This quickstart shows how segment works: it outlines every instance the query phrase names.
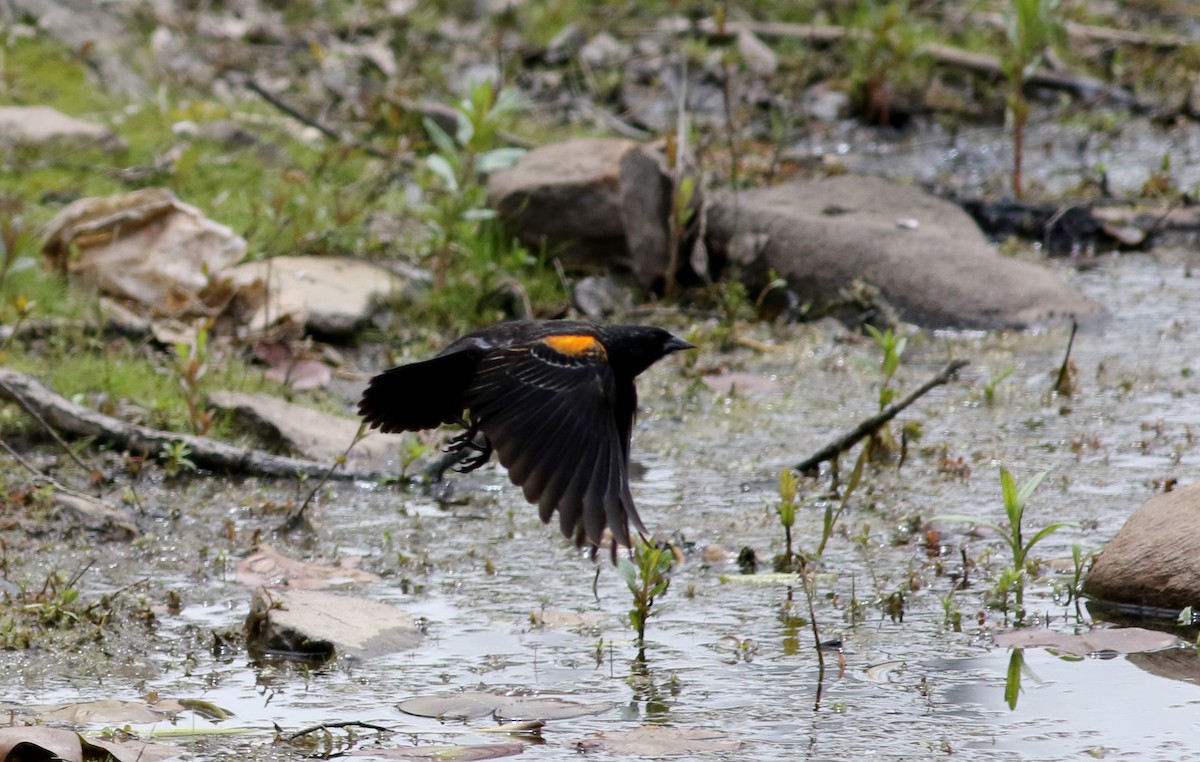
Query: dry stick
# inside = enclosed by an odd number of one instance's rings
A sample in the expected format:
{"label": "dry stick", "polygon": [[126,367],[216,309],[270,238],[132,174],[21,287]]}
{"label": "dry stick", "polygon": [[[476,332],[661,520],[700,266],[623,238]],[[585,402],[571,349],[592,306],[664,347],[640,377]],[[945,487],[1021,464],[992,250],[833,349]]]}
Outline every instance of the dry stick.
{"label": "dry stick", "polygon": [[[122,421],[77,404],[53,392],[33,377],[8,369],[0,368],[0,398],[25,402],[49,426],[61,431],[81,436],[96,437],[132,452],[157,453],[172,443],[181,442],[191,450],[190,458],[199,465],[223,473],[253,474],[270,477],[323,476],[328,470],[327,464],[294,458],[277,456],[254,449],[239,447],[200,436],[165,431]],[[375,480],[383,477],[380,472],[344,470],[331,474],[328,478],[342,480]]]}
{"label": "dry stick", "polygon": [[812,456],[792,468],[804,474],[817,467],[822,462],[833,459],[856,444],[860,440],[873,434],[923,395],[938,386],[948,383],[957,371],[969,364],[969,361],[960,359],[950,362],[941,371],[903,399],[889,406],[878,414],[862,422],[850,432],[824,447]]}
{"label": "dry stick", "polygon": [[804,570],[801,581],[803,585],[809,611],[811,627],[814,635],[814,643],[818,659],[819,668],[816,692],[814,702],[814,711],[819,710],[823,691],[823,684],[825,673],[825,661],[813,600],[815,592],[810,585],[815,586],[815,579],[810,577],[811,570]]}
{"label": "dry stick", "polygon": [[310,530],[312,529],[305,512],[317,493],[329,480],[339,466],[344,466],[351,451],[368,433],[367,422],[362,422],[359,427],[352,441],[341,456],[335,459],[323,476],[304,501],[298,508],[290,513],[281,528],[282,532],[290,532],[302,526]]}
{"label": "dry stick", "polygon": [[1071,352],[1078,327],[1078,322],[1072,319],[1072,328],[1064,358],[1057,375],[1053,390],[1064,395],[1069,394],[1069,388],[1064,390],[1064,387],[1069,387],[1068,378]]}
{"label": "dry stick", "polygon": [[330,140],[364,152],[373,157],[390,160],[401,159],[402,157],[345,137],[326,125],[296,109],[264,88],[251,77],[244,75],[229,78],[232,81],[241,84],[254,93],[285,114],[302,123],[315,129]]}
{"label": "dry stick", "polygon": [[23,396],[15,391],[2,380],[0,380],[0,395],[14,401],[48,433],[54,440],[82,470],[90,474],[96,470],[85,464],[60,436],[56,430],[47,423]]}
{"label": "dry stick", "polygon": [[385,733],[392,734],[397,731],[387,727],[360,721],[341,721],[335,722],[324,723],[297,731],[288,736],[280,738],[284,742],[291,742],[305,735],[318,732],[327,731],[331,728],[339,728],[358,727]]}

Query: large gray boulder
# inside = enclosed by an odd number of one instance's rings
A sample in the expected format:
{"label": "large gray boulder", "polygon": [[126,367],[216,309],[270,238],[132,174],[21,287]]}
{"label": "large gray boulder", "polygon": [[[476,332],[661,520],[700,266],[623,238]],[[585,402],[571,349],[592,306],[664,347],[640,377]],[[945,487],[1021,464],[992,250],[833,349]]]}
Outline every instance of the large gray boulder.
{"label": "large gray boulder", "polygon": [[656,155],[629,140],[582,138],[539,147],[525,154],[514,167],[490,175],[487,188],[490,202],[515,229],[521,240],[535,251],[544,246],[552,255],[561,257],[566,267],[632,270],[643,287],[659,286],[666,275],[670,182]]}
{"label": "large gray boulder", "polygon": [[882,299],[895,308],[900,319],[928,327],[1017,327],[1070,317],[1082,320],[1100,314],[1100,306],[1064,284],[1047,267],[1002,256],[990,245],[972,219],[956,205],[913,188],[866,176],[840,176],[770,188],[720,194],[713,202],[708,215],[708,244],[713,252],[724,255],[737,267],[753,293],[767,284],[771,270],[784,278],[801,299],[819,308],[837,300],[841,292],[857,280],[879,290]]}
{"label": "large gray boulder", "polygon": [[1083,590],[1088,596],[1106,601],[1172,609],[1200,605],[1200,482],[1192,485],[1153,497],[1138,509],[1105,547],[1085,580]]}

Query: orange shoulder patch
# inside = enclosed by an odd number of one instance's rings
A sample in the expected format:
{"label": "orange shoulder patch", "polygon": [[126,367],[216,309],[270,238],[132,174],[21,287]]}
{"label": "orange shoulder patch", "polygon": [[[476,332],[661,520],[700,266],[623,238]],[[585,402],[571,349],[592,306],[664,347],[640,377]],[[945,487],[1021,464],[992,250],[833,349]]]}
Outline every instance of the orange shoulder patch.
{"label": "orange shoulder patch", "polygon": [[601,358],[606,358],[606,353],[602,344],[594,337],[587,335],[558,335],[547,337],[541,341],[552,349],[564,355],[572,357],[582,357],[587,356]]}

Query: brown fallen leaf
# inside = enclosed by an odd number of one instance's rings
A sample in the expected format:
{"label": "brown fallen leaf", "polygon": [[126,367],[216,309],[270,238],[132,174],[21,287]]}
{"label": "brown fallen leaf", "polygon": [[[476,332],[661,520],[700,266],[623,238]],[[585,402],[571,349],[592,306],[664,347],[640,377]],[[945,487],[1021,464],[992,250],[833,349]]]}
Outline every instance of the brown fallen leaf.
{"label": "brown fallen leaf", "polygon": [[350,756],[367,756],[398,760],[436,760],[440,762],[468,762],[494,759],[521,754],[525,747],[520,743],[504,743],[498,744],[463,745],[437,745],[390,749],[363,749],[350,752]]}
{"label": "brown fallen leaf", "polygon": [[644,726],[628,731],[598,733],[577,743],[577,750],[581,752],[591,752],[603,749],[609,751],[646,757],[690,755],[713,751],[736,751],[741,745],[739,741],[719,731],[696,728],[682,728],[655,726]]}
{"label": "brown fallen leaf", "polygon": [[317,563],[308,563],[289,558],[268,544],[260,543],[252,554],[244,558],[237,564],[235,578],[241,584],[251,587],[306,589],[313,590],[347,586],[359,582],[379,581],[379,576],[355,567],[357,559],[344,559],[336,566]]}
{"label": "brown fallen leaf", "polygon": [[1010,648],[1045,648],[1080,656],[1105,651],[1129,654],[1157,650],[1175,645],[1180,639],[1169,633],[1134,627],[1097,629],[1081,634],[1069,634],[1043,629],[1019,629],[997,634],[994,639],[995,645]]}

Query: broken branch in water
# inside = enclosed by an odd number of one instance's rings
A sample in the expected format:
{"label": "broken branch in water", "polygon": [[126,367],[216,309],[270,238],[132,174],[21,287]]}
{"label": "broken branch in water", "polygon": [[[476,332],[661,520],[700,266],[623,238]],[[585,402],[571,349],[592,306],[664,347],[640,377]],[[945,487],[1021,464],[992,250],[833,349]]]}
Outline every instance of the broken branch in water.
{"label": "broken branch in water", "polygon": [[128,451],[156,456],[166,447],[179,441],[190,450],[189,458],[199,466],[218,472],[277,477],[305,476],[341,480],[375,480],[383,478],[383,474],[371,471],[338,470],[331,473],[328,464],[294,458],[273,455],[259,450],[234,446],[205,437],[160,430],[125,422],[75,403],[53,392],[33,377],[12,370],[0,368],[0,398],[15,401],[28,411],[32,411],[49,426],[59,431],[81,436],[96,437]]}
{"label": "broken branch in water", "polygon": [[903,399],[889,406],[876,415],[862,422],[850,432],[827,445],[811,457],[794,466],[794,470],[804,473],[809,473],[818,467],[821,462],[832,460],[864,438],[873,434],[889,422],[898,414],[932,389],[949,382],[957,371],[969,364],[967,360],[955,360],[946,365],[941,371]]}

